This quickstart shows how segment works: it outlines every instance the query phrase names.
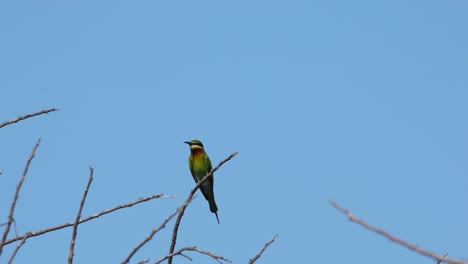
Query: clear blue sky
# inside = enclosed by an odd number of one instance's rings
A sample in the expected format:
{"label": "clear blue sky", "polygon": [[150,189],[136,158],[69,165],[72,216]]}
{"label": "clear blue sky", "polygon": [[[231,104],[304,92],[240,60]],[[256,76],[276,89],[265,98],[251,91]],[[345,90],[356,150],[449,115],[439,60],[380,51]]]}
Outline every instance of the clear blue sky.
{"label": "clear blue sky", "polygon": [[[75,263],[120,263],[135,246],[185,199],[194,184],[187,166],[188,147],[182,141],[201,139],[214,165],[236,150],[241,152],[215,175],[215,189],[221,224],[217,224],[201,194],[189,207],[181,225],[177,247],[194,245],[232,259],[236,263],[246,263],[275,233],[280,235],[257,263],[434,263],[350,222],[326,202],[333,199],[367,221],[428,250],[466,260],[468,181],[468,4],[464,1],[398,1],[13,1],[0,3],[0,122],[28,113],[54,107],[61,111],[2,128],[0,134],[0,218],[5,221],[16,183],[37,138],[43,138],[23,187],[15,214],[19,233],[36,230],[73,220],[89,175],[88,166],[95,167],[95,176],[83,214],[87,215],[155,193],[177,194],[180,198],[156,200],[100,218],[79,227]],[[28,240],[16,258],[17,263],[66,263],[71,228]],[[133,257],[134,262],[148,258],[154,261],[167,253],[172,229],[172,223]],[[216,263],[205,256],[189,253],[196,263]],[[10,244],[0,261],[4,262],[15,247]],[[187,259],[178,257],[175,263],[190,263]]]}

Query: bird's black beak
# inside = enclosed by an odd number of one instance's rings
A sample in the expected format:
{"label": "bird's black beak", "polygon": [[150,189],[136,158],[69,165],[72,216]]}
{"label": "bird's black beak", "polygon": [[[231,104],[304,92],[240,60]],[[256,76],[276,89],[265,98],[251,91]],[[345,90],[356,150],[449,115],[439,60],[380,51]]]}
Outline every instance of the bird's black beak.
{"label": "bird's black beak", "polygon": [[191,142],[187,141],[183,142],[189,145],[191,145]]}

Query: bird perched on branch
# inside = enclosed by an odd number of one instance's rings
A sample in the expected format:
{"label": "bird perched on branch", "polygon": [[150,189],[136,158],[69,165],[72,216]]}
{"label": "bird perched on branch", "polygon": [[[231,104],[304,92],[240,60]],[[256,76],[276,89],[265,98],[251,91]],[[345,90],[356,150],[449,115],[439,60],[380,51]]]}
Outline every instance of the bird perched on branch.
{"label": "bird perched on branch", "polygon": [[[212,169],[212,167],[210,159],[204,150],[202,142],[198,140],[193,140],[184,142],[190,146],[191,153],[189,157],[189,167],[192,175],[194,179],[197,183],[205,177]],[[214,181],[214,175],[211,176],[200,185],[200,190],[205,198],[209,202],[210,211],[216,215],[217,220],[219,225],[219,219],[217,213],[218,209],[215,201],[213,189]]]}

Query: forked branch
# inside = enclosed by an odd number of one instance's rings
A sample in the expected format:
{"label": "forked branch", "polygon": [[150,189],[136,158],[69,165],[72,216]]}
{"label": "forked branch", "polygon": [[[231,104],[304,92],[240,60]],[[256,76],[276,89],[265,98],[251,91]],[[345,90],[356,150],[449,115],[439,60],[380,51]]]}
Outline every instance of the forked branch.
{"label": "forked branch", "polygon": [[253,258],[249,260],[249,264],[253,264],[254,262],[260,258],[263,253],[267,248],[269,245],[273,243],[278,235],[277,233],[269,242],[267,242],[257,255]]}
{"label": "forked branch", "polygon": [[440,263],[443,262],[454,264],[468,264],[468,262],[455,259],[444,256],[441,256],[421,248],[407,242],[401,239],[396,237],[389,233],[384,230],[380,229],[369,224],[363,220],[355,216],[347,209],[342,207],[332,200],[328,200],[330,204],[339,211],[346,215],[350,221],[357,223],[362,226],[369,230],[385,237],[391,241],[401,245],[405,247],[422,255],[432,258]]}
{"label": "forked branch", "polygon": [[[113,212],[122,209],[134,206],[134,205],[158,198],[173,198],[177,196],[171,195],[157,194],[147,197],[138,199],[130,203],[119,205],[110,209],[105,210],[87,217],[80,220],[79,223],[80,224],[84,223],[99,217]],[[25,238],[33,237],[42,235],[51,232],[64,228],[72,226],[76,223],[74,222],[70,222],[33,232],[29,232],[20,236],[15,237],[5,241],[4,245],[6,245]]]}
{"label": "forked branch", "polygon": [[159,264],[163,262],[163,261],[167,259],[171,259],[173,256],[180,255],[185,257],[192,261],[192,259],[186,255],[181,252],[188,251],[195,251],[201,254],[203,254],[211,257],[217,261],[218,263],[222,264],[221,260],[227,262],[232,263],[232,261],[222,256],[216,255],[210,252],[199,249],[195,246],[191,246],[193,247],[184,247],[176,251],[165,256],[156,262],[155,263],[155,264]]}
{"label": "forked branch", "polygon": [[122,263],[123,264],[129,263],[130,260],[137,251],[144,245],[153,238],[154,235],[159,231],[164,228],[167,223],[179,212],[179,208],[177,208],[174,212],[165,219],[161,225],[153,229],[151,233],[141,242],[136,246],[134,248]]}
{"label": "forked branch", "polygon": [[93,171],[94,171],[92,167],[90,167],[90,174],[88,182],[83,194],[82,200],[81,200],[78,212],[74,223],[73,226],[72,238],[70,244],[69,254],[68,259],[68,263],[71,264],[73,263],[74,250],[75,242],[76,242],[77,230],[83,207],[91,184],[93,180]]}
{"label": "forked branch", "polygon": [[6,239],[10,230],[12,224],[14,220],[14,212],[17,200],[18,200],[19,194],[21,188],[29,168],[31,162],[35,155],[36,150],[38,147],[40,143],[40,137],[32,150],[32,152],[26,163],[23,173],[17,185],[14,197],[10,207],[10,211],[8,216],[8,220],[0,242],[0,255],[2,254],[3,248],[3,246],[8,243],[6,243]]}

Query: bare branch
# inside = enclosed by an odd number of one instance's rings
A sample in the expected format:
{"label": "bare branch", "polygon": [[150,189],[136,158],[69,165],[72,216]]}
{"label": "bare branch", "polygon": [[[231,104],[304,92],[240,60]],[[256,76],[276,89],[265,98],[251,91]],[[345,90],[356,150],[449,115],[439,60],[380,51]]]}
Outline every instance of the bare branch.
{"label": "bare branch", "polygon": [[6,121],[0,124],[0,128],[4,127],[5,126],[10,125],[29,118],[32,117],[44,114],[47,114],[51,112],[57,111],[60,109],[53,108],[52,109],[44,110],[30,114],[24,115],[25,116],[20,116],[12,120],[8,121]]}
{"label": "bare branch", "polygon": [[149,262],[151,260],[149,258],[138,262],[138,264],[144,264]]}
{"label": "bare branch", "polygon": [[[18,235],[16,222],[14,218],[12,223],[14,227],[15,232],[15,236],[17,236]],[[5,223],[0,224],[0,227],[5,225],[9,222],[5,222]]]}
{"label": "bare branch", "polygon": [[[157,194],[148,197],[142,198],[127,204],[119,205],[113,208],[105,210],[95,214],[82,219],[78,222],[81,224],[99,217],[113,212],[122,209],[134,206],[134,205],[158,198],[173,198],[177,196],[171,195],[167,196],[163,194]],[[5,241],[4,245],[6,245],[25,238],[33,237],[38,236],[64,228],[69,227],[74,225],[74,222],[70,222],[48,228],[33,232],[29,232],[23,235],[15,237]]]}
{"label": "bare branch", "polygon": [[172,258],[171,254],[174,252],[175,244],[176,246],[177,234],[180,222],[186,208],[189,204],[192,199],[193,196],[198,189],[204,181],[205,181],[210,177],[212,177],[213,173],[219,169],[222,165],[231,159],[236,155],[238,154],[238,151],[233,152],[229,157],[222,161],[196,184],[196,185],[192,190],[184,203],[180,208],[180,210],[175,224],[174,227],[172,239],[168,256],[168,264],[172,264]]}
{"label": "bare branch", "polygon": [[186,258],[191,261],[193,261],[193,259],[183,253],[180,253],[180,255]]}
{"label": "bare branch", "polygon": [[17,246],[11,256],[8,262],[8,264],[11,264],[14,258],[19,250],[26,242],[27,236],[26,237],[21,240],[21,241]]}
{"label": "bare branch", "polygon": [[123,264],[129,263],[130,260],[137,251],[144,245],[149,241],[150,241],[155,234],[162,229],[166,227],[164,226],[178,213],[180,209],[178,207],[172,214],[167,217],[161,225],[156,228],[154,228],[150,234],[139,244],[136,246],[122,263]]}
{"label": "bare branch", "polygon": [[267,242],[257,255],[253,258],[249,260],[249,264],[253,264],[254,262],[260,258],[269,245],[273,243],[278,235],[277,233],[269,242]]}
{"label": "bare branch", "polygon": [[17,225],[15,219],[13,219],[13,223],[15,234],[15,236],[18,236]]}
{"label": "bare branch", "polygon": [[216,255],[210,252],[198,249],[195,245],[191,247],[184,247],[180,249],[165,256],[156,262],[155,263],[155,264],[159,264],[163,262],[163,261],[167,259],[171,259],[172,257],[177,255],[181,255],[189,259],[189,260],[193,260],[181,252],[188,251],[195,251],[197,252],[211,257],[218,262],[222,264],[221,260],[227,262],[232,263],[232,261],[222,256]]}
{"label": "bare branch", "polygon": [[363,220],[355,216],[348,210],[342,207],[332,200],[328,200],[330,204],[339,211],[346,215],[350,221],[357,223],[365,228],[385,237],[391,241],[395,243],[399,244],[407,248],[420,254],[434,259],[440,262],[445,262],[453,264],[468,264],[468,262],[463,261],[451,258],[444,256],[440,256],[436,254],[418,247],[403,240],[396,237],[389,233],[384,230],[375,227],[369,224]]}
{"label": "bare branch", "polygon": [[26,163],[23,173],[16,187],[16,191],[12,202],[11,205],[7,223],[0,243],[0,255],[1,255],[3,248],[3,247],[6,243],[5,242],[11,227],[11,225],[14,220],[13,216],[17,200],[18,200],[19,194],[21,188],[29,168],[31,162],[34,157],[36,149],[37,149],[40,143],[40,137],[32,150],[32,152]]}
{"label": "bare branch", "polygon": [[83,207],[91,184],[93,180],[93,171],[94,171],[92,167],[90,167],[90,173],[88,182],[83,194],[82,200],[81,200],[79,209],[74,223],[73,228],[72,239],[71,239],[69,252],[68,263],[71,264],[73,263],[74,249],[77,234],[77,230],[78,226],[80,220]]}
{"label": "bare branch", "polygon": [[[436,262],[438,263],[436,264],[440,264],[443,262],[440,260]],[[447,253],[442,256],[445,257],[449,254]]]}

